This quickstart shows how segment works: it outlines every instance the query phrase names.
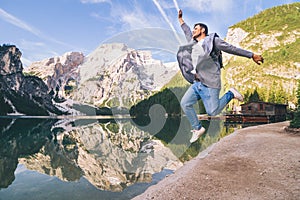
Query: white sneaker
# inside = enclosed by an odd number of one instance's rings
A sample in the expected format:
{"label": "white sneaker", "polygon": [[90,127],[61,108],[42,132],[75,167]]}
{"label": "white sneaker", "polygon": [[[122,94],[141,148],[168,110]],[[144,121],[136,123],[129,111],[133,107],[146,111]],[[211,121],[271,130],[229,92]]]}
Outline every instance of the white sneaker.
{"label": "white sneaker", "polygon": [[240,101],[244,101],[244,99],[242,95],[234,88],[230,88],[229,91],[230,91],[234,94],[234,98]]}
{"label": "white sneaker", "polygon": [[190,131],[193,132],[192,138],[190,139],[190,143],[192,143],[198,140],[199,137],[205,133],[205,128],[204,127],[200,127],[202,128],[198,130],[194,130]]}

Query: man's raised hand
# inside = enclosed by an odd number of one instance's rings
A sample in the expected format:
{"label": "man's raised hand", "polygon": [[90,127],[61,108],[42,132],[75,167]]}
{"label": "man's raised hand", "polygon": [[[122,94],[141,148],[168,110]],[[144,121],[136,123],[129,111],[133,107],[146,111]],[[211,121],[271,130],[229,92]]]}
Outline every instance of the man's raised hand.
{"label": "man's raised hand", "polygon": [[183,17],[182,19],[183,13],[181,9],[178,11],[178,17],[180,25],[182,25],[184,22]]}
{"label": "man's raised hand", "polygon": [[179,19],[182,18],[183,14],[181,8],[178,12],[178,17]]}

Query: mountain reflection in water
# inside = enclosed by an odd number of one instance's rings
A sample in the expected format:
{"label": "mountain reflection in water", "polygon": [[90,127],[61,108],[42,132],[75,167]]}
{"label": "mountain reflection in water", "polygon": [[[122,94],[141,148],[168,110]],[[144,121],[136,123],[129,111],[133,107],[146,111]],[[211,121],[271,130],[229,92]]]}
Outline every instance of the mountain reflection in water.
{"label": "mountain reflection in water", "polygon": [[233,131],[233,128],[225,127],[222,121],[216,120],[202,122],[208,131],[199,141],[192,145],[189,144],[190,130],[189,124],[185,118],[167,118],[162,130],[154,131],[147,125],[150,119],[139,120],[117,119],[76,119],[0,118],[0,199],[26,199],[26,194],[29,199],[40,199],[46,197],[53,199],[80,199],[84,198],[95,199],[108,199],[112,198],[123,199],[129,199],[141,193],[149,186],[156,183],[166,175],[181,167],[183,162],[195,156],[201,151],[224,136]]}

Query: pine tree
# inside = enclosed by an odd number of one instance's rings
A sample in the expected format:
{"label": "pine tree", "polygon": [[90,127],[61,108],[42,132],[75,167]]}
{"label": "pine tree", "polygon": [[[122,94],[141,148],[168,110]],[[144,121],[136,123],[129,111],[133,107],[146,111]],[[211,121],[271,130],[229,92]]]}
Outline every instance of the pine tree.
{"label": "pine tree", "polygon": [[298,80],[298,86],[297,93],[298,103],[296,111],[294,114],[294,117],[290,124],[290,127],[293,128],[300,128],[300,80]]}
{"label": "pine tree", "polygon": [[260,98],[258,93],[256,89],[255,89],[253,93],[249,96],[249,102],[256,102],[260,101]]}
{"label": "pine tree", "polygon": [[252,94],[250,90],[249,92],[248,88],[247,90],[244,94],[244,100],[247,104],[248,103],[251,95]]}

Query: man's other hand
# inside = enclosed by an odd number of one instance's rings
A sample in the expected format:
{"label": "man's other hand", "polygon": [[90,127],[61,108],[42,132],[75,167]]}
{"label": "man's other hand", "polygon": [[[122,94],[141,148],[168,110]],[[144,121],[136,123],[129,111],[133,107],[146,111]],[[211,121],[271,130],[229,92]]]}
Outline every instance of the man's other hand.
{"label": "man's other hand", "polygon": [[258,64],[259,65],[263,63],[264,61],[264,59],[261,55],[253,54],[252,58],[254,62]]}

